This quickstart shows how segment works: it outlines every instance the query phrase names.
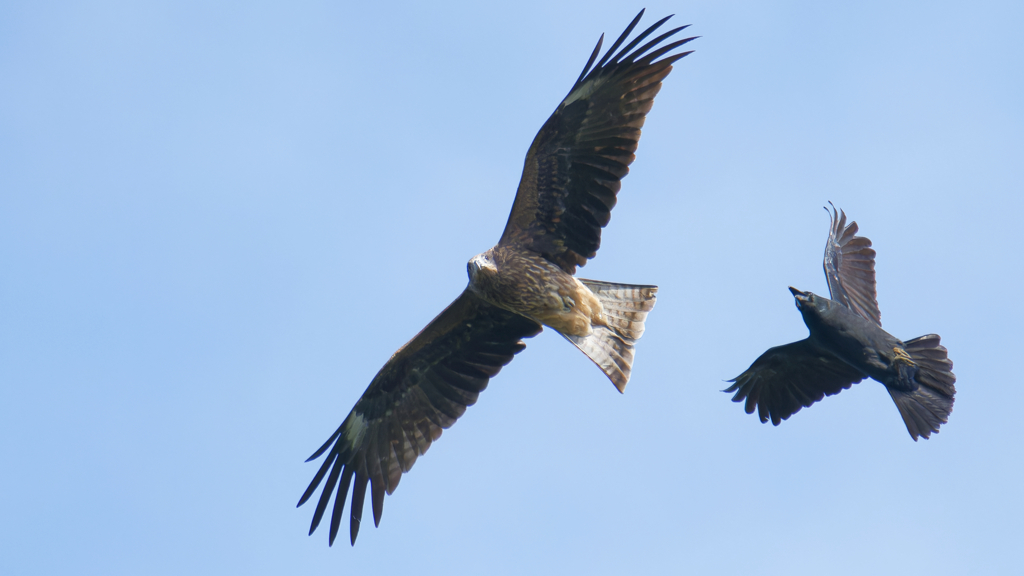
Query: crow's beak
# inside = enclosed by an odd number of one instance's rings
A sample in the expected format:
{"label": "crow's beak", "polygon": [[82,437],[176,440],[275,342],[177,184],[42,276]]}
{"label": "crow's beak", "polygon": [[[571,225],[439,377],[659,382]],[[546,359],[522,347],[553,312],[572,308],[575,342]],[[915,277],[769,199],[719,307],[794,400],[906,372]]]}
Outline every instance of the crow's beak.
{"label": "crow's beak", "polygon": [[789,289],[799,303],[803,303],[809,301],[809,293],[801,291],[793,287],[789,287]]}

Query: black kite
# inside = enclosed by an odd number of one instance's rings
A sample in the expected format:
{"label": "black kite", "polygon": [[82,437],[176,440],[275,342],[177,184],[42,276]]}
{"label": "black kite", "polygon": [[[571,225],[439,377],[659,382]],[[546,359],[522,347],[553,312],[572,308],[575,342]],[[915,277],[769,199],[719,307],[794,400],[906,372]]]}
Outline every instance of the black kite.
{"label": "black kite", "polygon": [[639,46],[669,18],[663,18],[616,52],[639,22],[642,10],[598,62],[601,39],[573,88],[542,127],[528,150],[520,183],[508,222],[498,244],[468,262],[469,284],[462,294],[384,365],[336,432],[308,460],[328,455],[298,503],[305,504],[326,476],[326,482],[314,512],[310,534],[318,527],[336,490],[328,542],[333,543],[339,529],[348,488],[353,485],[350,515],[350,538],[354,545],[360,525],[365,493],[369,484],[375,525],[379,524],[385,494],[391,494],[419,456],[474,403],[489,381],[525,347],[522,339],[539,334],[544,324],[558,331],[595,362],[621,392],[629,379],[635,342],[644,332],[644,322],[655,301],[657,287],[606,283],[574,278],[575,270],[597,254],[602,228],[608,224],[622,178],[628,173],[647,113],[673,63],[690,52],[668,54],[693,38],[660,44],[686,27],[674,28]]}

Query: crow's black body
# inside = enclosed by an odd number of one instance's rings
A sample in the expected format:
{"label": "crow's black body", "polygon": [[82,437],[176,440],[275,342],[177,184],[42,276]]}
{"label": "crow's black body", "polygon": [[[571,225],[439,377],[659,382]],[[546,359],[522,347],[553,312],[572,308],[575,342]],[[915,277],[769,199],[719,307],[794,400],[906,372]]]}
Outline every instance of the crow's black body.
{"label": "crow's black body", "polygon": [[763,354],[724,391],[735,392],[734,402],[746,401],[746,413],[752,413],[756,407],[762,422],[772,421],[775,426],[799,410],[869,377],[884,384],[896,404],[912,438],[928,437],[947,421],[954,402],[955,378],[951,371],[952,365],[938,335],[931,334],[904,342],[882,329],[875,295],[874,252],[868,239],[856,236],[856,222],[845,227],[845,214],[836,214],[833,208],[831,233],[826,247],[824,268],[833,300],[789,287],[810,333],[807,339],[770,349]]}

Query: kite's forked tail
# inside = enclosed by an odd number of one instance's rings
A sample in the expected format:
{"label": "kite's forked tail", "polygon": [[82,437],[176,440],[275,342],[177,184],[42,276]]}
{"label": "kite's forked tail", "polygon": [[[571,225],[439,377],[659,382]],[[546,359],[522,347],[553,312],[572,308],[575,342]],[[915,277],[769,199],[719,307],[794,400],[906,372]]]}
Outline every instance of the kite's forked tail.
{"label": "kite's forked tail", "polygon": [[623,392],[630,376],[634,355],[634,344],[644,333],[646,317],[655,305],[657,286],[619,284],[582,279],[578,279],[597,297],[601,304],[608,326],[593,324],[591,333],[586,336],[563,335],[600,367],[620,392]]}

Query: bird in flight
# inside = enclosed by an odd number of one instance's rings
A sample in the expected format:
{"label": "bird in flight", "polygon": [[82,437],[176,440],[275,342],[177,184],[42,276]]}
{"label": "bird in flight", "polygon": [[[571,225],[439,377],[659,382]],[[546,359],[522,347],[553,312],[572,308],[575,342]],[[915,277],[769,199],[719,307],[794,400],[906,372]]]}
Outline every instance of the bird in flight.
{"label": "bird in flight", "polygon": [[391,494],[419,457],[473,404],[488,382],[526,346],[521,339],[537,335],[545,324],[560,333],[597,364],[621,393],[629,380],[636,341],[642,335],[647,314],[654,307],[657,287],[577,279],[573,274],[598,252],[601,229],[608,224],[622,178],[628,173],[647,113],[673,63],[691,52],[670,53],[694,38],[664,42],[686,27],[673,28],[645,42],[669,17],[661,19],[622,47],[644,13],[640,12],[599,61],[602,35],[577,81],[537,134],[528,150],[522,176],[506,227],[497,245],[468,261],[469,284],[461,295],[387,361],[337,430],[307,461],[327,456],[297,505],[303,505],[326,479],[311,522],[310,535],[320,525],[335,491],[328,541],[333,544],[342,519],[347,492],[351,485],[350,535],[353,546],[359,530],[365,494],[369,484],[375,526],[379,525],[385,494]]}
{"label": "bird in flight", "polygon": [[897,407],[912,438],[928,437],[947,421],[954,404],[955,378],[946,348],[940,345],[940,335],[930,334],[903,342],[882,329],[877,301],[874,264],[875,252],[869,239],[857,235],[858,227],[855,221],[846,226],[846,215],[833,207],[830,215],[831,225],[824,256],[824,267],[831,299],[789,287],[810,333],[807,339],[768,349],[723,392],[734,393],[733,402],[745,402],[745,411],[750,415],[756,408],[762,424],[770,419],[774,425],[829,395],[834,395],[869,376],[885,385]]}

